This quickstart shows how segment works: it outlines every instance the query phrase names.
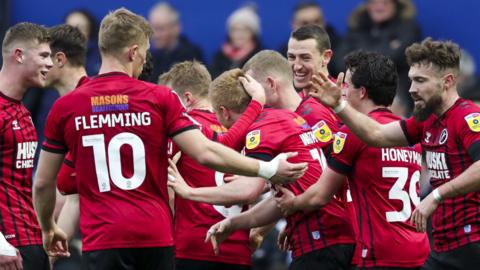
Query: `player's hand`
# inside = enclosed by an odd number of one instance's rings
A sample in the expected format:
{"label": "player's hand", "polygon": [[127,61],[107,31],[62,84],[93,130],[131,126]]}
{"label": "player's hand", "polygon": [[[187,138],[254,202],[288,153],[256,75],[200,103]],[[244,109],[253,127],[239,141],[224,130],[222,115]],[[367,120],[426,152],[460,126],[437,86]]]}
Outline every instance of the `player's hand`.
{"label": "player's hand", "polygon": [[250,75],[246,74],[243,76],[239,77],[239,80],[248,94],[252,97],[253,100],[256,100],[263,105],[265,104],[266,100],[265,91],[262,85],[254,79]]}
{"label": "player's hand", "polygon": [[47,231],[42,231],[43,246],[46,252],[49,256],[69,257],[70,255],[68,250],[68,246],[67,235],[55,224],[51,230]]}
{"label": "player's hand", "polygon": [[411,218],[410,223],[416,226],[417,231],[421,232],[425,232],[427,228],[427,223],[428,219],[437,208],[438,204],[434,199],[433,195],[429,194],[426,198],[423,199],[413,212]]}
{"label": "player's hand", "polygon": [[279,186],[276,187],[276,192],[277,194],[282,193],[281,196],[277,197],[277,196],[274,197],[278,208],[280,209],[284,217],[287,217],[297,211],[295,208],[294,204],[295,194],[285,187]]}
{"label": "player's hand", "polygon": [[313,76],[308,87],[310,88],[309,95],[318,100],[325,105],[334,108],[339,105],[342,99],[342,85],[344,78],[344,73],[339,73],[336,83],[332,82],[325,73],[321,72]]}
{"label": "player's hand", "polygon": [[288,163],[287,159],[295,156],[299,153],[294,152],[290,152],[285,154],[285,158],[279,157],[280,155],[270,162],[278,162],[277,172],[273,177],[268,180],[273,184],[293,182],[303,176],[308,167],[308,163],[305,162],[292,164],[294,163]]}
{"label": "player's hand", "polygon": [[18,250],[16,250],[16,256],[0,255],[0,269],[3,270],[3,269],[8,270],[23,270],[23,265],[22,261],[23,261],[21,256]]}
{"label": "player's hand", "polygon": [[255,229],[251,229],[249,235],[249,246],[251,251],[253,252],[258,249],[261,245],[264,239],[263,235],[262,235]]}
{"label": "player's hand", "polygon": [[279,233],[278,235],[277,242],[278,247],[280,250],[285,252],[289,250],[290,247],[289,246],[287,234],[285,228],[283,228]]}
{"label": "player's hand", "polygon": [[215,254],[218,255],[219,253],[219,246],[232,232],[233,231],[232,226],[230,219],[227,218],[211,226],[207,233],[205,240],[205,242],[211,241]]}
{"label": "player's hand", "polygon": [[167,185],[175,191],[175,193],[182,197],[182,198],[189,199],[191,192],[192,194],[192,189],[185,181],[179,172],[178,169],[175,164],[171,159],[168,159],[169,164],[168,171],[168,178]]}

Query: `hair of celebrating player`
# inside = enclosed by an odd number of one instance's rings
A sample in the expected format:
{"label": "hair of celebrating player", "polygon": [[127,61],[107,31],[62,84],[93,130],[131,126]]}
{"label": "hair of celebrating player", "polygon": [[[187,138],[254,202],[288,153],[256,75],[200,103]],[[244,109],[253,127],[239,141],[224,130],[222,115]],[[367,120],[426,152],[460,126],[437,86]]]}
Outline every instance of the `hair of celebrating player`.
{"label": "hair of celebrating player", "polygon": [[167,72],[163,74],[159,77],[159,84],[167,85],[173,89],[179,94],[181,95],[188,91],[194,95],[198,97],[204,98],[208,96],[209,87],[212,80],[211,76],[206,67],[201,63],[197,61],[193,60],[194,61],[186,61],[173,65],[171,69]]}
{"label": "hair of celebrating player", "polygon": [[68,59],[68,62],[73,66],[77,67],[84,66],[86,61],[87,41],[85,37],[78,28],[65,24],[55,26],[49,29],[50,37],[50,47],[53,55],[59,52],[64,53]]}
{"label": "hair of celebrating player", "polygon": [[394,99],[396,92],[398,81],[398,75],[395,64],[390,58],[375,52],[355,51],[345,56],[345,64],[352,74],[351,80],[355,88],[364,87],[367,91],[369,99],[373,101],[376,105],[390,106]]}
{"label": "hair of celebrating player", "polygon": [[99,47],[102,53],[107,54],[114,54],[118,53],[123,49],[134,44],[141,45],[147,44],[149,39],[153,32],[152,29],[148,23],[143,17],[133,13],[125,8],[121,8],[109,13],[109,14],[104,17],[101,23],[99,34]]}
{"label": "hair of celebrating player", "polygon": [[291,34],[291,38],[301,41],[309,39],[314,39],[316,42],[316,46],[319,52],[322,53],[327,49],[331,49],[331,45],[329,35],[323,27],[316,25],[307,25],[301,27],[296,30]]}
{"label": "hair of celebrating player", "polygon": [[25,22],[21,22],[9,28],[4,37],[2,45],[2,51],[3,55],[7,55],[9,53],[13,46],[19,43],[27,43],[24,45],[31,45],[45,43],[49,42],[49,36],[47,28],[33,23]]}
{"label": "hair of celebrating player", "polygon": [[408,64],[411,66],[417,64],[423,64],[428,65],[432,64],[441,71],[445,70],[450,69],[458,74],[460,62],[460,50],[459,45],[451,41],[435,41],[430,38],[426,38],[420,43],[415,43],[408,47],[405,52]]}
{"label": "hair of celebrating player", "polygon": [[244,72],[238,68],[227,71],[223,73],[214,80],[211,84],[209,88],[209,98],[215,111],[220,111],[220,105],[237,113],[242,113],[247,107],[251,100],[251,97],[247,93],[240,82],[238,77],[244,76]]}

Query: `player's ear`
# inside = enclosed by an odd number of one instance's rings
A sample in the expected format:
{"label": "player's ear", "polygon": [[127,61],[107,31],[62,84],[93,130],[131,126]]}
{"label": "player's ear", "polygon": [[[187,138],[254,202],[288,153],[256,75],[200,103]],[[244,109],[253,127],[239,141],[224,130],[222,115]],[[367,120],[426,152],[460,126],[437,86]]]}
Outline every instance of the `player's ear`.
{"label": "player's ear", "polygon": [[23,49],[19,48],[16,48],[14,51],[14,57],[15,61],[17,61],[19,63],[23,63],[24,58],[24,54]]}
{"label": "player's ear", "polygon": [[325,50],[322,54],[323,56],[322,66],[327,66],[331,59],[333,55],[333,51],[330,49]]}
{"label": "player's ear", "polygon": [[62,52],[57,52],[53,57],[54,62],[57,66],[61,68],[65,65],[66,65],[67,59],[66,55]]}
{"label": "player's ear", "polygon": [[359,90],[360,90],[360,97],[361,99],[368,98],[368,93],[367,89],[363,86],[361,86]]}
{"label": "player's ear", "polygon": [[136,44],[133,45],[129,47],[128,48],[128,58],[130,62],[134,61],[135,57],[138,57],[139,50],[139,46]]}
{"label": "player's ear", "polygon": [[188,91],[185,91],[183,95],[183,99],[184,99],[186,107],[188,108],[192,106],[194,102],[194,98],[192,94],[192,93],[187,90]]}

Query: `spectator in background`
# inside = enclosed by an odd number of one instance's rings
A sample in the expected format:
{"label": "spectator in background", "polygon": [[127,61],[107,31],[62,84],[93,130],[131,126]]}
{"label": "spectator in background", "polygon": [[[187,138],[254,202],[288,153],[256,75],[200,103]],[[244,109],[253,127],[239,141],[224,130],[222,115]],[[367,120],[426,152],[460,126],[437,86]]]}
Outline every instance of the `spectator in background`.
{"label": "spectator in background", "polygon": [[472,100],[476,102],[480,101],[480,81],[476,73],[476,64],[474,59],[471,54],[464,50],[461,50],[460,65],[460,70],[458,78],[457,77],[459,91],[459,95],[463,98]]}
{"label": "spectator in background", "polygon": [[336,51],[338,55],[337,60],[335,65],[337,70],[343,71],[345,68],[342,60],[343,56],[352,51],[359,49],[378,52],[391,58],[396,64],[399,75],[399,86],[395,100],[392,109],[395,114],[405,116],[409,115],[413,107],[413,103],[408,91],[410,84],[408,78],[408,72],[409,68],[404,53],[405,49],[413,43],[420,40],[421,36],[419,27],[415,20],[416,10],[411,0],[366,0],[352,13],[349,19],[349,29],[342,43],[338,47]]}
{"label": "spectator in background", "polygon": [[85,68],[86,66],[87,75],[92,76],[98,74],[100,66],[100,57],[98,45],[98,24],[96,18],[88,10],[82,9],[76,9],[69,12],[65,17],[65,23],[79,28],[80,31],[84,34],[87,39],[87,55]]}
{"label": "spectator in background", "polygon": [[202,61],[203,56],[202,49],[188,40],[185,36],[181,35],[181,26],[179,12],[166,2],[160,2],[151,9],[149,15],[149,22],[154,31],[152,37],[151,50],[154,64],[150,82],[157,83],[159,75],[169,70],[175,63],[190,60],[195,60]]}
{"label": "spectator in background", "polygon": [[[326,23],[326,19],[320,6],[315,2],[300,2],[300,4],[296,5],[293,12],[293,16],[291,22],[292,32],[303,26],[309,25],[311,24],[320,26],[324,28],[328,34],[330,38],[331,47],[334,52],[339,40],[337,33],[334,28],[330,25]],[[278,50],[282,55],[286,57],[288,49],[288,40]],[[331,69],[329,65],[329,70],[335,77],[337,72],[336,73],[332,65]],[[332,56],[335,57],[335,55]]]}
{"label": "spectator in background", "polygon": [[260,19],[253,6],[243,6],[232,13],[227,20],[227,24],[228,38],[219,50],[215,53],[211,67],[211,72],[213,79],[225,71],[235,68],[241,68],[247,60],[262,49],[262,47],[259,39],[260,31]]}

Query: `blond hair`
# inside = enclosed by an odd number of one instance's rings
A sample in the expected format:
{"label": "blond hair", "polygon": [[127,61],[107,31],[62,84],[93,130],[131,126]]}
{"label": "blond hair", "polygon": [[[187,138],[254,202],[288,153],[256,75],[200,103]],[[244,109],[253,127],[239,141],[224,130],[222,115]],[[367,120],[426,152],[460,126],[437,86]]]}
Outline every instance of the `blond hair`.
{"label": "blond hair", "polygon": [[149,24],[143,17],[132,12],[124,8],[120,8],[110,13],[104,17],[101,23],[99,33],[99,47],[102,53],[111,54],[119,53],[122,49],[135,44],[142,45],[147,44],[148,40],[153,32]]}
{"label": "blond hair", "polygon": [[237,68],[227,71],[223,73],[214,80],[211,84],[209,90],[209,98],[215,111],[219,111],[221,105],[224,107],[238,113],[242,113],[247,107],[251,99],[244,89],[238,78],[244,75],[243,71]]}
{"label": "blond hair", "polygon": [[13,44],[19,42],[35,43],[36,42],[39,44],[44,43],[48,43],[50,39],[48,29],[40,25],[32,23],[26,22],[21,22],[23,23],[18,23],[8,29],[3,40],[2,47],[2,53],[5,55],[9,53]]}
{"label": "blond hair", "polygon": [[264,81],[269,75],[275,74],[280,76],[284,82],[288,83],[292,83],[293,79],[293,74],[291,69],[286,58],[279,53],[275,51],[271,50],[262,50],[256,54],[251,58],[247,61],[243,67],[244,72],[250,71],[254,74],[251,75],[258,81]]}
{"label": "blond hair", "polygon": [[162,74],[159,78],[158,84],[162,84],[167,85],[176,91],[178,94],[183,95],[187,91],[191,92],[195,96],[203,98],[207,97],[210,84],[212,80],[211,76],[207,69],[204,65],[197,61],[193,60],[194,61],[186,61],[179,63],[175,64],[168,72]]}

